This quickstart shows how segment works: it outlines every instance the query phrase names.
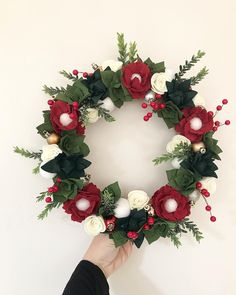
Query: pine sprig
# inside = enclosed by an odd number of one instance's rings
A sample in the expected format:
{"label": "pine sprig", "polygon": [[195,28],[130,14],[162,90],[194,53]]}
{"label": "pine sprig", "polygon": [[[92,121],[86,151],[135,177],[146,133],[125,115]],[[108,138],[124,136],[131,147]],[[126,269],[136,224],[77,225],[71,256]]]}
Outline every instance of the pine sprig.
{"label": "pine sprig", "polygon": [[177,233],[171,230],[172,231],[169,231],[167,235],[171,240],[175,247],[176,246],[178,248],[182,245],[179,238]]}
{"label": "pine sprig", "polygon": [[122,33],[117,33],[117,37],[118,47],[119,55],[118,60],[122,62],[124,65],[127,61],[128,56],[129,58],[129,53],[127,51],[127,44],[124,39],[124,34]]}
{"label": "pine sprig", "polygon": [[23,148],[19,148],[17,145],[15,148],[14,146],[14,152],[19,154],[24,157],[29,158],[37,159],[41,159],[41,152],[34,152],[27,150]]}
{"label": "pine sprig", "polygon": [[73,75],[73,74],[68,72],[64,70],[60,71],[59,73],[68,79],[74,81],[78,80],[78,76]]}
{"label": "pine sprig", "polygon": [[177,80],[181,80],[181,77],[197,63],[205,54],[205,52],[204,52],[200,50],[199,50],[196,55],[193,55],[190,61],[186,60],[184,65],[180,65],[179,67],[179,71],[175,76],[175,77]]}
{"label": "pine sprig", "polygon": [[198,228],[196,224],[194,224],[194,222],[189,220],[187,217],[182,223],[181,223],[184,229],[186,228],[188,231],[192,233],[196,240],[196,241],[200,242],[200,240],[204,238],[202,233]]}
{"label": "pine sprig", "polygon": [[63,87],[59,87],[61,88],[57,87],[53,88],[54,87],[49,87],[46,85],[43,86],[43,90],[46,94],[50,94],[48,95],[52,96],[56,95],[62,92],[64,92],[67,90]]}
{"label": "pine sprig", "polygon": [[62,203],[56,202],[52,202],[54,203],[47,204],[44,210],[38,215],[38,219],[41,219],[42,220],[48,216],[49,212],[51,212],[53,208],[57,208],[61,206]]}
{"label": "pine sprig", "polygon": [[110,115],[109,111],[99,106],[98,109],[98,116],[103,118],[108,122],[114,122],[115,120],[115,118],[111,115]]}
{"label": "pine sprig", "polygon": [[99,215],[108,215],[113,214],[113,211],[115,207],[114,201],[114,197],[112,193],[110,193],[108,189],[104,189],[104,190],[101,195],[101,202],[99,210]]}
{"label": "pine sprig", "polygon": [[52,194],[53,193],[50,193],[47,191],[43,192],[42,192],[38,195],[40,196],[37,196],[36,200],[37,198],[37,202],[43,201],[47,195],[48,196]]}
{"label": "pine sprig", "polygon": [[34,174],[38,174],[40,172],[40,168],[41,162],[39,162],[37,166],[34,168],[33,167],[32,173]]}
{"label": "pine sprig", "polygon": [[197,74],[196,76],[191,77],[191,85],[195,85],[199,83],[199,82],[205,78],[205,77],[209,72],[209,70],[205,67],[203,67]]}
{"label": "pine sprig", "polygon": [[131,63],[136,61],[137,59],[137,51],[138,53],[137,49],[137,45],[136,42],[130,42],[129,47],[129,62],[131,62]]}
{"label": "pine sprig", "polygon": [[191,148],[189,144],[185,142],[180,142],[175,148],[173,152],[171,153],[166,153],[155,159],[153,161],[155,165],[158,165],[164,162],[166,162],[174,159],[175,158],[179,158],[177,159],[181,160],[186,159],[191,150]]}

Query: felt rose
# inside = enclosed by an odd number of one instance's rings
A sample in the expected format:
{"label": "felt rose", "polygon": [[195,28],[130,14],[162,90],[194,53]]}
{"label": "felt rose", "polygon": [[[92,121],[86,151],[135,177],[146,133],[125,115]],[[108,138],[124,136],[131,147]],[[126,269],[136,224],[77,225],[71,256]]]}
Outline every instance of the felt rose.
{"label": "felt rose", "polygon": [[128,199],[130,206],[130,207],[132,210],[135,209],[139,210],[144,208],[144,207],[149,201],[149,197],[146,192],[145,192],[141,190],[135,190],[128,193]]}
{"label": "felt rose", "polygon": [[152,90],[156,93],[161,94],[165,94],[163,93],[167,92],[166,81],[171,81],[173,76],[172,74],[171,76],[171,71],[165,71],[167,72],[162,72],[153,74],[151,78],[151,82]]}
{"label": "felt rose", "polygon": [[173,152],[177,146],[181,143],[187,143],[189,145],[191,144],[190,140],[184,136],[180,135],[175,135],[168,144],[167,143],[166,149],[168,153],[173,153]]}
{"label": "felt rose", "polygon": [[78,119],[78,115],[77,111],[72,108],[69,104],[63,101],[58,100],[54,102],[54,103],[51,107],[50,115],[50,119],[52,126],[56,133],[60,133],[63,130],[71,130],[75,129],[78,134],[84,134],[84,127],[81,126],[81,124]]}
{"label": "felt rose", "polygon": [[127,65],[123,68],[122,82],[123,84],[130,94],[134,99],[143,98],[147,92],[147,91],[151,89],[151,72],[148,66],[142,62],[135,62]]}
{"label": "felt rose", "polygon": [[84,224],[84,229],[87,234],[95,236],[102,232],[104,232],[106,230],[106,226],[104,220],[101,216],[91,215],[86,218],[83,224]]}
{"label": "felt rose", "polygon": [[87,108],[86,111],[87,111],[87,115],[88,123],[93,123],[97,122],[99,118],[98,111],[97,109],[93,108]]}
{"label": "felt rose", "polygon": [[212,130],[214,124],[212,115],[211,115],[204,109],[200,107],[194,107],[192,108],[187,108],[183,109],[183,117],[179,123],[177,124],[175,128],[177,132],[186,137],[192,142],[197,142],[201,140],[204,134]]}
{"label": "felt rose", "polygon": [[107,60],[103,62],[101,66],[103,71],[107,68],[109,67],[111,70],[111,71],[115,72],[121,69],[123,64],[122,62],[114,60]]}
{"label": "felt rose", "polygon": [[45,163],[53,159],[59,155],[59,154],[63,152],[62,151],[58,146],[57,144],[47,144],[49,145],[44,145],[42,148],[41,160]]}
{"label": "felt rose", "polygon": [[74,199],[66,201],[63,205],[63,209],[64,209],[66,213],[71,214],[71,219],[74,221],[81,222],[87,217],[91,215],[96,213],[99,206],[100,200],[100,190],[92,183],[88,183],[82,190],[78,191],[77,195]]}
{"label": "felt rose", "polygon": [[152,205],[155,211],[156,215],[164,219],[171,221],[178,221],[182,220],[187,216],[190,214],[190,206],[188,200],[185,196],[182,195],[172,187],[168,185],[165,185],[155,192],[151,199]]}

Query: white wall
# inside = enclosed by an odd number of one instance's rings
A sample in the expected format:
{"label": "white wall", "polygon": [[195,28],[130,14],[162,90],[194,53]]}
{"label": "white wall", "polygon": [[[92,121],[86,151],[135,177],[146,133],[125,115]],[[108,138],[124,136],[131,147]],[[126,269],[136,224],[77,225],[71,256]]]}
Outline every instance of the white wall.
{"label": "white wall", "polygon": [[[49,182],[31,174],[34,162],[20,157],[12,153],[12,146],[18,145],[38,150],[44,142],[36,133],[35,126],[41,122],[41,110],[47,107],[46,102],[48,98],[41,90],[43,84],[54,85],[63,85],[66,81],[56,73],[62,69],[71,70],[75,68],[89,71],[91,62],[99,63],[106,59],[116,57],[116,32],[124,32],[127,38],[138,42],[140,56],[166,61],[168,66],[174,69],[199,49],[205,50],[207,55],[202,64],[210,67],[210,75],[197,88],[207,100],[209,109],[213,108],[224,98],[228,98],[231,104],[219,115],[219,119],[230,119],[233,123],[230,127],[222,128],[217,135],[224,151],[219,173],[218,189],[211,202],[218,221],[214,224],[210,223],[208,215],[204,210],[204,203],[200,201],[194,209],[192,216],[204,233],[206,239],[199,245],[189,236],[183,238],[183,247],[178,251],[165,239],[150,246],[144,245],[140,250],[136,250],[128,263],[110,279],[112,294],[187,295],[232,295],[236,293],[235,268],[236,263],[235,250],[236,203],[235,198],[235,152],[236,146],[235,105],[235,16],[236,6],[234,0],[216,1],[182,1],[110,1],[106,0],[94,1],[59,1],[1,0],[0,5],[0,90],[1,133],[0,158],[1,167],[0,244],[0,295],[56,295],[60,294],[73,270],[83,254],[90,240],[83,231],[80,224],[72,223],[61,210],[55,211],[42,223],[35,218],[43,205],[35,203],[35,197],[48,186]],[[124,194],[130,189],[141,188],[151,193],[166,182],[164,172],[167,166],[153,167],[151,161],[153,157],[163,152],[165,145],[172,133],[165,128],[163,122],[154,119],[147,123],[142,122],[143,111],[137,102],[114,113],[117,123],[109,124],[101,121],[88,130],[88,141],[92,152],[90,158],[94,163],[90,170],[96,184],[102,187],[114,180],[119,180]]]}

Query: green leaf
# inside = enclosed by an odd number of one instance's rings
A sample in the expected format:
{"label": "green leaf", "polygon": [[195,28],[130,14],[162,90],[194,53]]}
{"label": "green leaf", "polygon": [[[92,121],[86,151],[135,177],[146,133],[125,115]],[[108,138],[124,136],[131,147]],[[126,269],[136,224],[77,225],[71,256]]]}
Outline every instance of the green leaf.
{"label": "green leaf", "polygon": [[170,101],[167,101],[166,103],[166,107],[163,109],[158,110],[157,113],[158,117],[163,118],[166,124],[169,129],[174,127],[178,124],[181,119],[183,115],[182,113],[177,106]]}
{"label": "green leaf", "polygon": [[155,63],[149,58],[143,63],[147,64],[153,74],[156,73],[165,72],[165,66],[164,62]]}
{"label": "green leaf", "polygon": [[161,231],[159,229],[159,225],[155,224],[150,230],[144,231],[144,233],[145,237],[149,244],[153,243],[154,242],[160,238],[161,236]]}
{"label": "green leaf", "polygon": [[60,141],[59,146],[63,152],[64,151],[67,155],[76,154],[83,155],[85,158],[89,153],[89,147],[83,142],[85,137],[83,136],[79,136],[76,134],[67,134],[63,136],[62,137]]}
{"label": "green leaf", "polygon": [[110,239],[111,237],[114,241],[115,246],[118,247],[124,245],[128,240],[128,238],[125,232],[123,231],[115,231],[111,234],[110,235]]}
{"label": "green leaf", "polygon": [[57,202],[64,202],[69,199],[74,199],[78,192],[79,189],[80,191],[83,187],[84,183],[82,179],[68,178],[70,179],[63,180],[61,183],[57,192],[53,194],[54,198]]}
{"label": "green leaf", "polygon": [[211,131],[207,133],[206,133],[203,138],[203,143],[204,141],[207,150],[212,152],[212,154],[214,158],[219,160],[221,159],[219,155],[221,152],[222,154],[222,150],[218,145],[218,140],[217,140],[213,138],[214,133],[215,132]]}
{"label": "green leaf", "polygon": [[118,200],[121,196],[121,192],[118,182],[114,182],[116,183],[111,184],[104,189],[104,190],[108,190],[114,197],[114,200],[115,202],[118,201]]}
{"label": "green leaf", "polygon": [[43,123],[35,128],[37,129],[39,134],[43,137],[46,138],[46,134],[49,133],[53,132],[54,130],[51,123],[50,118],[50,111],[48,110],[44,111],[43,110],[44,123]]}

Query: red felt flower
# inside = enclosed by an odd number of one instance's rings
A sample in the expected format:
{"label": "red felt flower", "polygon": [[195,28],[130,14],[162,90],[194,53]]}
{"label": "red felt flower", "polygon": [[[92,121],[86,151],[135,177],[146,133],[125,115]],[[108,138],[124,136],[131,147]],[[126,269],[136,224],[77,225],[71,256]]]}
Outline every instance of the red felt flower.
{"label": "red felt flower", "polygon": [[151,199],[152,205],[155,211],[156,215],[164,219],[171,221],[177,221],[182,220],[187,216],[190,214],[190,206],[187,197],[186,197],[182,195],[172,187],[168,185],[165,185],[155,192]]}
{"label": "red felt flower", "polygon": [[212,115],[207,112],[206,110],[200,107],[194,107],[192,108],[187,108],[183,109],[183,117],[179,123],[175,126],[175,130],[182,135],[186,137],[192,142],[197,142],[201,140],[203,135],[213,129],[214,124]]}
{"label": "red felt flower", "polygon": [[151,86],[151,72],[149,68],[145,63],[141,62],[136,62],[126,65],[123,69],[122,82],[125,87],[126,87],[133,99],[141,98],[145,98],[144,97],[148,90],[150,90]]}
{"label": "red felt flower", "polygon": [[97,212],[100,202],[100,190],[92,183],[88,183],[82,190],[78,191],[77,195],[74,199],[66,201],[63,205],[63,209],[64,209],[66,213],[71,214],[71,219],[74,221],[81,222],[87,217]]}
{"label": "red felt flower", "polygon": [[[76,129],[76,130],[78,134],[84,134],[85,127],[84,129],[79,121],[78,112],[71,106],[67,103],[59,100],[54,102],[55,103],[51,106],[50,119],[51,123],[56,133],[60,133],[63,130],[71,130]],[[69,116],[69,123],[67,124],[63,123],[62,117],[64,116]]]}

